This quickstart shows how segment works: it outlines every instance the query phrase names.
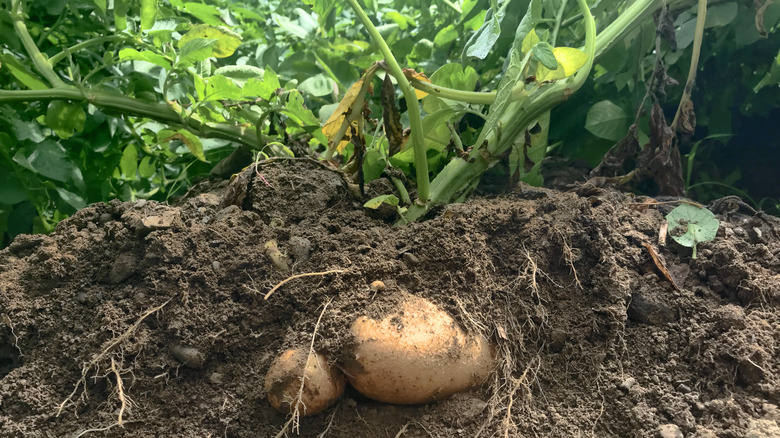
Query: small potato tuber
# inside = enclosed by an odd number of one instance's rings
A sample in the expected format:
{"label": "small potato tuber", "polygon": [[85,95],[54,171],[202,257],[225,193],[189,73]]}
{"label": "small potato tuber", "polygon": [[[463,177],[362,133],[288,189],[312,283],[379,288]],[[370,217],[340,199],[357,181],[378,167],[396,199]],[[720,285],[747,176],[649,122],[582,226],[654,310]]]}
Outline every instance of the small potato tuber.
{"label": "small potato tuber", "polygon": [[352,386],[364,395],[378,401],[399,404],[418,404],[443,399],[455,393],[481,385],[488,379],[496,364],[493,348],[483,336],[468,336],[448,314],[426,299],[408,295],[396,311],[378,320],[363,315],[352,324],[351,331],[356,343],[353,357],[345,363],[344,369]]}
{"label": "small potato tuber", "polygon": [[[265,388],[269,402],[275,409],[285,413],[293,413],[297,406],[300,416],[307,416],[320,412],[330,406],[343,394],[345,386],[345,377],[338,369],[331,367],[326,358],[321,354],[314,352],[309,356],[307,349],[289,349],[276,358],[267,372],[265,379]],[[301,392],[301,382],[303,376],[303,388]]]}

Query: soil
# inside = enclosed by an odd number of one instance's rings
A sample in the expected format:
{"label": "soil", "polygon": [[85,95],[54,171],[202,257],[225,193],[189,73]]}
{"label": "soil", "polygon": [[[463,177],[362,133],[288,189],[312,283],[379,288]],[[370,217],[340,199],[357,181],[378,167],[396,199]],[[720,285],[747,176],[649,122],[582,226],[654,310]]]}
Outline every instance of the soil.
{"label": "soil", "polygon": [[[520,186],[510,192],[439,209],[424,221],[401,227],[392,226],[393,212],[367,214],[342,175],[306,160],[268,162],[260,169],[266,181],[247,173],[232,184],[205,184],[174,205],[147,202],[94,204],[61,223],[51,235],[22,235],[0,253],[0,425],[3,437],[65,437],[92,436],[269,437],[299,434],[304,437],[760,437],[780,437],[780,219],[743,210],[737,201],[727,199],[710,207],[722,221],[716,239],[698,244],[698,257],[671,240],[658,244],[665,214],[677,203],[651,205],[650,199],[591,189],[572,193]],[[361,314],[384,312],[405,292],[426,298],[450,314],[466,332],[485,334],[494,344],[500,365],[486,385],[427,405],[395,406],[369,400],[351,388],[325,412],[302,418],[297,432],[289,430],[288,415],[275,411],[266,400],[263,378],[275,356],[288,347],[311,345],[337,363],[350,355],[349,325]],[[264,246],[273,239],[289,265],[287,272],[272,262]],[[270,290],[293,274],[334,272],[291,279],[265,298]],[[383,291],[370,287],[376,279],[386,284]]]}

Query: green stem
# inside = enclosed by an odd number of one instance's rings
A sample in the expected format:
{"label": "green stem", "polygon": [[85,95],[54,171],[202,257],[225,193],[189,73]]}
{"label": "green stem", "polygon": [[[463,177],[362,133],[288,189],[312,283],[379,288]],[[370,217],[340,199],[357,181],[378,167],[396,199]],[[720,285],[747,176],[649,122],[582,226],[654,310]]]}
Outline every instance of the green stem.
{"label": "green stem", "polygon": [[183,120],[180,114],[168,105],[164,104],[144,102],[134,98],[118,95],[112,93],[87,90],[83,91],[75,87],[64,86],[49,89],[37,90],[0,90],[0,104],[22,102],[60,100],[66,100],[88,102],[103,110],[149,118],[164,123],[185,128],[199,136],[224,139],[253,147],[258,145],[257,137],[252,129],[233,125],[201,123],[195,120]]}
{"label": "green stem", "polygon": [[569,0],[563,0],[556,14],[555,20],[555,24],[553,30],[550,43],[555,48],[559,30],[561,26],[562,19],[565,8]]}
{"label": "green stem", "polygon": [[[661,0],[638,0],[630,6],[613,22],[597,36],[595,47],[595,58],[598,58],[616,42],[626,34],[635,28],[635,24],[649,17],[660,5]],[[412,84],[415,88],[438,97],[474,104],[492,104],[495,100],[496,92],[471,92],[453,89],[412,79]],[[522,86],[512,90],[512,100],[517,100],[523,97]],[[572,22],[582,18],[584,14],[577,14]],[[568,19],[560,25],[564,28],[571,19]]]}
{"label": "green stem", "polygon": [[384,57],[390,74],[395,78],[407,103],[408,112],[411,128],[411,139],[414,150],[418,197],[418,202],[424,204],[428,202],[430,191],[430,184],[426,151],[423,135],[421,114],[415,91],[410,84],[387,44],[362,8],[356,0],[348,0],[348,2],[377,46]]}
{"label": "green stem", "polygon": [[650,17],[661,4],[661,0],[638,0],[625,9],[607,28],[600,32],[596,40],[595,53],[596,58],[600,57],[605,52],[628,33],[632,31],[636,28],[636,24]]}
{"label": "green stem", "polygon": [[[508,105],[499,122],[499,126],[505,126],[500,139],[495,130],[488,136],[486,149],[475,147],[468,161],[460,158],[451,161],[432,182],[431,200],[435,203],[447,203],[463,196],[476,185],[484,172],[494,164],[498,159],[522,134],[525,129],[543,114],[564,101],[584,84],[592,69],[596,47],[596,32],[595,21],[588,8],[586,0],[576,0],[583,13],[586,31],[585,52],[588,56],[588,61],[574,76],[545,86],[534,91],[526,99],[512,102]],[[407,212],[406,219],[415,220],[427,212],[429,206],[418,206],[412,205]]]}
{"label": "green stem", "polygon": [[407,205],[411,204],[411,200],[407,190],[403,183],[400,179],[395,177],[391,177],[392,182],[398,191],[400,195],[401,201],[403,205]]}
{"label": "green stem", "polygon": [[133,38],[130,38],[114,35],[106,36],[93,38],[74,45],[68,48],[63,50],[50,58],[49,62],[52,66],[55,65],[69,55],[90,46],[100,44],[111,41],[137,41]]}
{"label": "green stem", "polygon": [[14,27],[16,33],[26,50],[38,72],[44,76],[53,87],[61,86],[65,84],[56,74],[48,60],[40,51],[30,35],[25,23],[22,8],[23,4],[22,0],[13,0],[11,13]]}

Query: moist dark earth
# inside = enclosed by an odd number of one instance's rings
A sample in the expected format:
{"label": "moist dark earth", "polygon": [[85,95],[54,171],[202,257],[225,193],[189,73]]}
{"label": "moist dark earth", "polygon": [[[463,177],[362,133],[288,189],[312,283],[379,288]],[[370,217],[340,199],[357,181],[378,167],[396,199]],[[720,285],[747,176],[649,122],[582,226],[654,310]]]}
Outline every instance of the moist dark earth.
{"label": "moist dark earth", "polygon": [[[710,206],[721,221],[716,239],[698,244],[698,257],[669,238],[658,243],[665,215],[678,204],[654,204],[651,199],[602,190],[557,191],[520,186],[498,196],[482,197],[438,209],[421,222],[393,227],[393,212],[367,212],[342,175],[307,160],[285,160],[265,163],[259,170],[270,185],[250,173],[228,190],[228,182],[204,184],[173,205],[144,202],[94,204],[61,223],[52,235],[20,235],[0,255],[0,429],[4,437],[132,436],[137,437],[446,437],[779,437],[780,429],[780,220],[743,210],[735,200],[726,200]],[[349,355],[349,326],[358,316],[393,306],[402,292],[425,297],[450,314],[466,332],[485,334],[494,344],[500,366],[482,387],[427,405],[395,406],[369,400],[351,388],[325,412],[302,418],[297,431],[290,430],[287,415],[275,411],[266,400],[263,379],[274,357],[287,348],[311,345],[335,363]],[[273,264],[264,246],[273,239],[289,264],[288,272]],[[289,280],[265,299],[266,294],[291,275],[321,273]],[[378,279],[386,285],[382,291],[369,286]]]}

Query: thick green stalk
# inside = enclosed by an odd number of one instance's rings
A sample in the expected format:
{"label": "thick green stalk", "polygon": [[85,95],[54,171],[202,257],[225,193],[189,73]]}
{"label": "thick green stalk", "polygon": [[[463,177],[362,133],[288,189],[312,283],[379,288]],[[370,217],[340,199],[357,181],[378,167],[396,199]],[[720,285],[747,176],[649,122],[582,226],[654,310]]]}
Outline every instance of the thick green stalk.
{"label": "thick green stalk", "polygon": [[[634,29],[636,24],[648,18],[661,5],[661,0],[638,0],[632,4],[613,22],[598,35],[596,39],[595,58],[597,59],[617,41],[621,39],[627,33]],[[493,104],[497,92],[472,92],[453,89],[416,80],[412,80],[412,84],[415,88],[438,97],[474,104]],[[522,98],[522,91],[520,87],[512,91],[512,100]],[[567,22],[561,25],[566,26]]]}
{"label": "thick green stalk", "polygon": [[83,91],[74,87],[64,86],[49,89],[35,90],[0,90],[0,104],[22,102],[61,100],[81,101],[90,103],[103,110],[149,118],[164,123],[185,128],[197,135],[214,138],[221,138],[253,147],[258,146],[258,139],[253,127],[244,128],[239,126],[218,124],[207,124],[192,119],[184,120],[179,113],[166,104],[144,102],[133,98],[105,92],[91,91]]}
{"label": "thick green stalk", "polygon": [[430,186],[427,157],[423,134],[421,114],[415,91],[410,84],[387,44],[356,0],[348,0],[348,2],[377,46],[384,57],[390,74],[395,78],[407,103],[411,132],[411,139],[414,150],[416,177],[417,181],[418,202],[425,204],[429,200]]}
{"label": "thick green stalk", "polygon": [[[432,203],[449,203],[462,196],[475,186],[484,172],[498,161],[499,157],[523,134],[524,130],[544,113],[565,100],[585,83],[593,65],[596,42],[596,34],[595,21],[588,8],[586,0],[578,0],[578,4],[583,13],[586,26],[585,52],[588,56],[588,61],[574,76],[542,87],[534,91],[523,100],[511,102],[500,118],[499,125],[504,127],[500,139],[495,129],[487,138],[487,148],[474,147],[468,161],[457,157],[447,165],[432,183],[431,199]],[[429,206],[411,206],[407,212],[406,220],[415,220],[427,212]]]}
{"label": "thick green stalk", "polygon": [[28,30],[24,21],[24,16],[22,8],[23,4],[22,0],[13,0],[11,13],[14,27],[16,33],[26,50],[38,72],[45,77],[52,86],[61,86],[65,84],[57,75],[49,61],[40,51],[30,35]]}

